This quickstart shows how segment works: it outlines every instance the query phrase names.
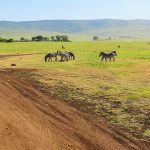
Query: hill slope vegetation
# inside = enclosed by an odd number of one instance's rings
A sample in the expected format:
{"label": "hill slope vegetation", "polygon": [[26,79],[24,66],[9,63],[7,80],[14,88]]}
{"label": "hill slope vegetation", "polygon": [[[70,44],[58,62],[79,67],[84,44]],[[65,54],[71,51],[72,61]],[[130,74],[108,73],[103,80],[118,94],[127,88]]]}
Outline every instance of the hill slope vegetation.
{"label": "hill slope vegetation", "polygon": [[88,35],[98,35],[102,38],[106,37],[119,38],[150,38],[150,20],[124,20],[104,19],[100,19],[98,20],[53,20],[33,21],[23,21],[19,22],[7,21],[0,21],[0,35],[3,36],[8,36],[15,37],[26,36],[28,37],[37,34],[48,34],[46,35],[53,33],[62,33],[72,35],[82,35],[81,37],[84,39],[83,37],[86,37]]}

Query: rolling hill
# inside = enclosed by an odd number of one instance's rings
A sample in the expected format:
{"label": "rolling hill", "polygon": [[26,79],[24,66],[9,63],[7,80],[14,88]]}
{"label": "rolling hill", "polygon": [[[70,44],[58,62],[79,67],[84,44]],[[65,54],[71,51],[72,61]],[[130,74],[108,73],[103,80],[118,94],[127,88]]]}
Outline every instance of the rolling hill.
{"label": "rolling hill", "polygon": [[97,35],[101,38],[107,38],[109,37],[123,39],[129,38],[127,39],[146,39],[150,38],[150,20],[125,20],[105,19],[100,19],[98,20],[51,20],[31,21],[23,21],[19,22],[7,21],[0,21],[0,36],[7,37],[19,38],[23,36],[29,38],[34,35],[41,34],[49,37],[54,34],[67,34],[71,39],[76,40],[92,40],[92,35]]}

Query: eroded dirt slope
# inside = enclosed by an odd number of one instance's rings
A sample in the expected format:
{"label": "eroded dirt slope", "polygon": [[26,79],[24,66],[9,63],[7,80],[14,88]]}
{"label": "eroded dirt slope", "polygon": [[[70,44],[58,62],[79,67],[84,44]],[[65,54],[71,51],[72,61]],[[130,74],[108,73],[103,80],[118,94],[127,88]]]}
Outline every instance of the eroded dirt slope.
{"label": "eroded dirt slope", "polygon": [[113,126],[107,124],[103,119],[92,116],[79,111],[63,102],[50,97],[45,93],[41,91],[38,85],[34,84],[28,79],[22,77],[22,78],[16,76],[16,71],[12,70],[4,70],[0,72],[0,150],[119,150],[132,149],[147,150],[150,148],[150,144],[147,142],[134,141],[126,137],[125,131]]}

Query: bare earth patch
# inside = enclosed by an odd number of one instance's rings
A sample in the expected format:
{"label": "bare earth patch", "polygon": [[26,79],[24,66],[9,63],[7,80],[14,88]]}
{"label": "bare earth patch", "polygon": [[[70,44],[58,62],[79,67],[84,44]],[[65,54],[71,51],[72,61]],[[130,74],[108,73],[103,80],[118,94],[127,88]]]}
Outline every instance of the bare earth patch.
{"label": "bare earth patch", "polygon": [[67,104],[52,97],[48,95],[47,91],[42,90],[41,86],[39,83],[24,76],[18,76],[15,74],[20,74],[23,70],[15,70],[4,70],[0,71],[0,137],[0,149],[3,150],[9,149],[10,150],[26,150],[24,149],[32,150],[36,149],[37,150],[63,150],[61,149],[68,150],[112,150],[137,149],[146,150],[150,149],[150,143],[145,141],[135,140],[126,136],[127,135],[127,131],[116,126],[109,125],[104,119],[78,111],[75,107],[72,107]]}

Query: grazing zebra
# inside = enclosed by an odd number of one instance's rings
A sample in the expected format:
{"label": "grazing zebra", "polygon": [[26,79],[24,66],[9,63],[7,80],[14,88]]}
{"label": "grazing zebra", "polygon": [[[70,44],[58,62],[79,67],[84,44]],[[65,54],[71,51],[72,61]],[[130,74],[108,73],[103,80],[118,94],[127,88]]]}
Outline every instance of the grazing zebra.
{"label": "grazing zebra", "polygon": [[45,57],[45,61],[46,63],[48,58],[48,63],[50,59],[52,63],[52,58],[55,58],[55,61],[57,61],[57,53],[48,53]]}
{"label": "grazing zebra", "polygon": [[72,52],[64,51],[68,53],[69,53],[69,59],[74,60],[75,60],[75,56]]}
{"label": "grazing zebra", "polygon": [[58,54],[61,58],[61,62],[66,61],[70,60],[69,59],[69,55],[70,56],[68,52],[65,52],[57,51],[57,56]]}

